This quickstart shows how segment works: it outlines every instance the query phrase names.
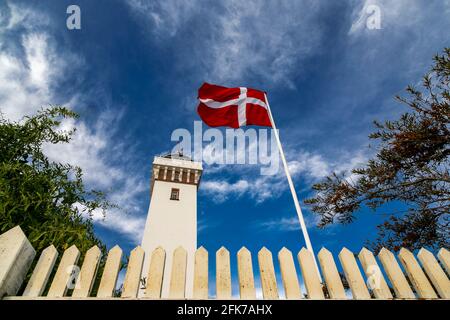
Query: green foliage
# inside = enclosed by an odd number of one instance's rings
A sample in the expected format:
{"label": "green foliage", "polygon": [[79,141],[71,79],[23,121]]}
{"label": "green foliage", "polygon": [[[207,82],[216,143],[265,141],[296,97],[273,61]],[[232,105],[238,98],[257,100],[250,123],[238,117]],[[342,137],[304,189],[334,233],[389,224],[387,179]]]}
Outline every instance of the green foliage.
{"label": "green foliage", "polygon": [[82,172],[80,168],[50,161],[43,152],[43,145],[47,143],[56,144],[69,142],[74,131],[65,131],[57,130],[62,118],[77,118],[75,113],[63,107],[53,107],[39,111],[35,116],[27,117],[18,122],[10,122],[0,115],[0,234],[19,224],[38,253],[52,243],[61,252],[72,245],[76,245],[83,254],[93,245],[98,245],[105,253],[105,248],[101,241],[94,234],[91,215],[94,210],[102,210],[103,214],[110,205],[103,193],[93,190],[86,190],[82,180]]}
{"label": "green foliage", "polygon": [[403,212],[390,212],[386,221],[378,227],[378,238],[369,245],[376,251],[383,246],[396,251],[402,246],[412,250],[425,246],[436,248],[449,246],[450,178],[449,165],[450,145],[450,98],[449,92],[450,78],[450,48],[445,48],[443,54],[434,57],[434,65],[429,73],[422,80],[422,91],[410,86],[406,89],[408,97],[397,97],[398,101],[406,105],[411,110],[402,115],[397,121],[375,122],[377,130],[368,137],[379,143],[375,157],[367,162],[365,166],[351,170],[355,179],[348,179],[343,175],[332,174],[323,181],[313,186],[317,194],[304,202],[313,206],[312,210],[321,217],[319,228],[332,223],[351,223],[355,218],[355,213],[364,205],[374,210],[389,202],[398,201],[406,205],[408,209]]}

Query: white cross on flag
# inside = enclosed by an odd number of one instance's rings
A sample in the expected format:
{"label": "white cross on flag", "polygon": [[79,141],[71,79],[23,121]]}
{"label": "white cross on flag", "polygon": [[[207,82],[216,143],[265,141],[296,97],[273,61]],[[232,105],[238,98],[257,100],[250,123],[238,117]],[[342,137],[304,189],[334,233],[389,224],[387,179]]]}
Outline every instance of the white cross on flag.
{"label": "white cross on flag", "polygon": [[269,115],[265,93],[262,91],[244,87],[229,88],[207,83],[205,83],[198,89],[198,98],[200,102],[197,111],[203,121],[208,125],[212,127],[225,126],[236,128],[247,125],[272,126]]}

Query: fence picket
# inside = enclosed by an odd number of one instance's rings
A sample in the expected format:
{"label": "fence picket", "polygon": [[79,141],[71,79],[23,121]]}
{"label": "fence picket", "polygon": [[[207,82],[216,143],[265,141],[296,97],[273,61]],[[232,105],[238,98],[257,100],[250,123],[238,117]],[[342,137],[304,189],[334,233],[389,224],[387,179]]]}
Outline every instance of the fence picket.
{"label": "fence picket", "polygon": [[382,248],[379,253],[378,257],[393,287],[395,294],[396,298],[405,299],[412,299],[416,298],[414,294],[393,253],[386,249],[387,248]]}
{"label": "fence picket", "polygon": [[318,254],[318,258],[324,278],[326,285],[327,290],[329,295],[331,299],[346,299],[345,290],[339,273],[333,257],[330,251],[323,247]]}
{"label": "fence picket", "polygon": [[278,252],[278,258],[280,266],[281,273],[286,299],[302,299],[301,289],[300,288],[294,261],[293,256],[291,251],[284,247]]}
{"label": "fence picket", "polygon": [[438,298],[422,269],[412,253],[408,250],[402,247],[398,255],[401,263],[405,270],[407,274],[419,297],[431,299]]}
{"label": "fence picket", "polygon": [[368,280],[367,283],[377,299],[392,299],[393,297],[387,284],[385,280],[381,270],[372,252],[363,247],[358,256],[361,263],[364,271]]}
{"label": "fence picket", "polygon": [[82,265],[81,270],[77,278],[75,288],[72,294],[73,297],[89,297],[97,272],[100,260],[101,254],[101,250],[96,246],[94,246],[86,252],[85,258]]}
{"label": "fence picket", "polygon": [[166,255],[165,251],[162,247],[158,247],[152,252],[147,278],[146,287],[144,295],[148,298],[158,299],[161,297],[161,293],[164,274],[165,260]]}
{"label": "fence picket", "polygon": [[450,275],[450,251],[444,248],[441,248],[438,253],[438,256],[439,260],[444,267],[447,272],[448,275]]}
{"label": "fence picket", "polygon": [[[36,254],[36,252],[28,239],[20,227],[21,226],[15,226],[14,228],[10,229],[5,232],[0,234],[0,299],[4,296],[15,296],[21,287]],[[4,217],[2,211],[2,218]]]}
{"label": "fence picket", "polygon": [[358,267],[356,260],[353,253],[351,251],[344,247],[341,251],[338,256],[344,271],[345,276],[350,287],[354,299],[370,299],[371,297],[363,278]]}
{"label": "fence picket", "polygon": [[418,254],[418,258],[426,272],[429,278],[438,292],[439,296],[442,298],[450,299],[450,282],[444,271],[443,271],[438,262],[432,253],[425,248],[420,249]]}
{"label": "fence picket", "polygon": [[230,256],[229,252],[225,247],[221,247],[216,253],[216,295],[217,299],[231,299],[232,294],[231,287],[231,277],[230,260]]}
{"label": "fence picket", "polygon": [[101,279],[98,291],[97,292],[97,297],[107,298],[112,297],[117,282],[118,274],[120,270],[122,258],[122,250],[117,244],[109,251]]}
{"label": "fence picket", "polygon": [[138,245],[136,248],[131,251],[128,263],[128,265],[123,285],[123,289],[121,297],[129,298],[133,298],[137,297],[138,292],[141,279],[141,275],[143,264],[145,251]]}
{"label": "fence picket", "polygon": [[247,248],[243,247],[237,252],[238,270],[238,275],[240,298],[243,299],[247,299],[252,300],[256,299],[256,294],[254,281],[254,277],[252,264],[251,253]]}
{"label": "fence picket", "polygon": [[43,250],[37,263],[33,271],[33,273],[23,293],[23,296],[32,297],[36,297],[41,296],[48,282],[51,273],[55,264],[58,254],[56,249],[52,244]]}
{"label": "fence picket", "polygon": [[194,272],[193,299],[208,299],[208,251],[203,247],[199,247],[196,251],[195,255]]}
{"label": "fence picket", "polygon": [[325,299],[323,291],[321,282],[318,276],[317,270],[314,262],[313,257],[311,252],[305,248],[302,248],[298,254],[298,259],[301,269],[303,279],[307,292],[309,299]]}
{"label": "fence picket", "polygon": [[187,253],[185,249],[180,246],[174,250],[173,255],[172,267],[170,283],[169,298],[174,299],[185,299],[186,278],[187,258]]}
{"label": "fence picket", "polygon": [[278,299],[279,298],[277,285],[274,268],[272,254],[267,248],[263,247],[258,253],[258,259],[260,274],[263,298],[267,300],[274,299]]}
{"label": "fence picket", "polygon": [[75,280],[74,275],[75,269],[80,255],[79,251],[75,245],[72,245],[71,247],[65,250],[62,257],[51,285],[49,290],[47,294],[48,297],[63,297],[66,293],[70,282]]}
{"label": "fence picket", "polygon": [[[366,248],[362,248],[357,256],[344,247],[338,255],[354,299],[394,299],[450,299],[450,252],[445,248],[441,248],[437,255],[424,248],[420,249],[416,257],[409,249],[401,248],[398,257],[385,248],[381,249],[377,257]],[[47,299],[65,298],[67,291],[73,289],[72,296],[65,299],[89,297],[94,284],[101,257],[101,251],[96,245],[86,252],[81,269],[77,266],[80,256],[79,250],[73,245],[64,251],[55,272],[54,268],[59,254],[53,244],[43,250],[28,282],[23,284],[23,272],[27,271],[35,253],[28,240],[18,226],[0,236],[0,285],[0,299],[13,300],[40,297],[48,288]],[[131,251],[125,276],[121,298],[132,298],[141,297],[157,299],[161,298],[163,282],[170,276],[169,298],[174,299],[184,299],[192,286],[194,299],[208,299],[208,251],[201,246],[194,253],[193,283],[186,283],[189,273],[187,262],[191,255],[181,246],[174,250],[170,275],[164,273],[166,265],[166,253],[163,247],[156,248],[151,254],[148,274],[143,278],[142,271],[145,253],[142,247],[138,246]],[[332,253],[325,248],[321,249],[317,256],[324,279],[322,285],[312,252],[302,247],[297,256],[308,299],[347,299],[346,291]],[[122,249],[115,245],[108,254],[97,292],[97,298],[108,298],[113,297],[122,262]],[[292,252],[284,247],[277,253],[286,299],[302,299],[302,292]],[[240,299],[256,299],[255,277],[252,261],[252,253],[243,246],[237,253],[237,267]],[[272,253],[264,246],[257,254],[263,299],[278,299],[279,295]],[[232,299],[232,285],[229,250],[222,246],[216,253],[216,299]],[[20,286],[25,287],[22,298],[16,296]],[[364,273],[359,269],[358,260],[360,261]],[[329,293],[325,295],[324,285]],[[381,263],[387,278],[380,267]],[[49,279],[54,271],[54,278]],[[392,285],[394,293],[388,285]]]}

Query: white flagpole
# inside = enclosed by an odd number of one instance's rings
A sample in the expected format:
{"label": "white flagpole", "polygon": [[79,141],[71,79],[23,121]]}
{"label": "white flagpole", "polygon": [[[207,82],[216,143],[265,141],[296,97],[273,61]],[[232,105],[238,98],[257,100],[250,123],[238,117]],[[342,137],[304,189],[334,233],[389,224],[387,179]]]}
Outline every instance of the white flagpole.
{"label": "white flagpole", "polygon": [[268,109],[269,116],[271,121],[277,143],[287,179],[294,202],[301,228],[304,238],[307,249],[312,253],[313,258],[318,275],[321,282],[322,280],[312,245],[311,244],[309,236],[298,199],[292,180],[285,157],[280,140],[276,126],[273,118],[268,100],[266,94],[264,94]]}

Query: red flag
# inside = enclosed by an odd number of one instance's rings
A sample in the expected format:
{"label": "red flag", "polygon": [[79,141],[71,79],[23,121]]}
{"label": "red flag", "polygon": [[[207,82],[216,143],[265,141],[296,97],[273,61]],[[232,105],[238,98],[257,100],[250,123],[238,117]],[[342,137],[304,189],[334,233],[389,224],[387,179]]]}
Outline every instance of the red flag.
{"label": "red flag", "polygon": [[198,98],[200,102],[197,111],[203,121],[208,125],[212,127],[225,126],[236,128],[247,125],[272,126],[269,116],[267,103],[264,92],[262,91],[244,87],[230,88],[205,83],[198,89]]}

